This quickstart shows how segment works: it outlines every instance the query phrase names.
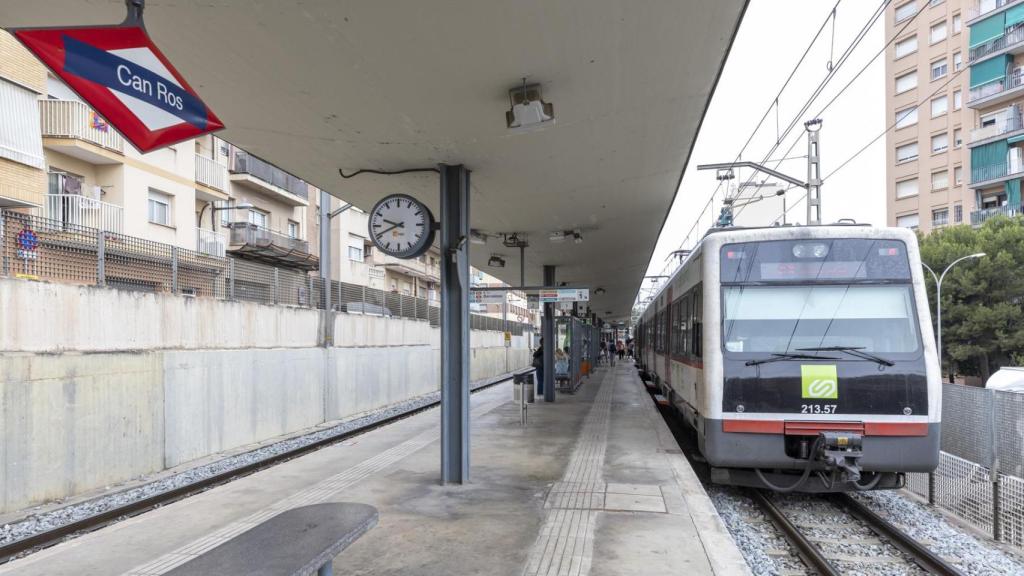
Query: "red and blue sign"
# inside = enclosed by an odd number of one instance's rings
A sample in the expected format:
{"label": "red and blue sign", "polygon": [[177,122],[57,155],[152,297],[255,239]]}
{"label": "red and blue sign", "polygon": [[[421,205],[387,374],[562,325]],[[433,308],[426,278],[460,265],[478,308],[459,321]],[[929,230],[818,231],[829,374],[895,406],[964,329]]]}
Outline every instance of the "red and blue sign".
{"label": "red and blue sign", "polygon": [[97,27],[18,29],[12,32],[22,43],[84,100],[143,153],[222,129],[223,125],[155,45],[141,26],[111,26]]}

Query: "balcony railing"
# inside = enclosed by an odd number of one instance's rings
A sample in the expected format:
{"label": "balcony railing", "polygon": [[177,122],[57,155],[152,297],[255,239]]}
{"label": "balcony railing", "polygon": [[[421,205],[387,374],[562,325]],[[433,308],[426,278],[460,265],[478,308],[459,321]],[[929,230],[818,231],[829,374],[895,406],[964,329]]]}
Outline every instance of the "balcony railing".
{"label": "balcony railing", "polygon": [[993,124],[986,126],[974,128],[970,133],[971,143],[976,142],[1004,134],[1020,130],[1024,127],[1024,123],[1021,115],[1018,113],[1007,118],[998,120]]}
{"label": "balcony railing", "polygon": [[966,20],[969,21],[1007,5],[1016,0],[977,0],[972,6],[968,6],[964,11]]}
{"label": "balcony railing", "polygon": [[969,103],[974,101],[992,96],[1024,85],[1024,70],[1016,69],[1002,78],[971,89],[969,95]]}
{"label": "balcony railing", "polygon": [[197,155],[195,157],[195,181],[209,187],[223,192],[227,190],[228,176],[226,167],[211,159]]}
{"label": "balcony railing", "polygon": [[250,245],[261,247],[275,247],[289,251],[309,252],[307,241],[291,237],[258,225],[245,222],[230,223],[230,246]]}
{"label": "balcony railing", "polygon": [[108,232],[121,233],[123,229],[123,208],[119,206],[80,195],[68,194],[46,194],[41,216],[48,219],[70,225],[93,228]]}
{"label": "balcony railing", "polygon": [[1018,203],[1016,204],[1009,204],[1002,206],[974,211],[971,214],[971,224],[975,226],[979,226],[987,220],[996,216],[1001,215],[1012,217],[1024,213],[1022,210],[1022,204]]}
{"label": "balcony railing", "polygon": [[245,152],[239,151],[235,155],[233,164],[231,168],[231,173],[247,174],[285,190],[294,195],[308,200],[308,188],[305,182],[297,177],[279,168]]}
{"label": "balcony railing", "polygon": [[204,254],[225,258],[226,248],[226,240],[224,234],[201,228],[197,228],[197,251]]}
{"label": "balcony railing", "polygon": [[110,125],[82,102],[66,100],[40,100],[41,129],[44,137],[70,138],[79,139],[119,153],[123,153],[124,143],[122,136]]}
{"label": "balcony railing", "polygon": [[978,46],[970,48],[969,53],[969,62],[973,63],[977,60],[991,54],[999,52],[1024,41],[1024,25],[1018,25],[1013,28],[1005,32],[1004,35]]}

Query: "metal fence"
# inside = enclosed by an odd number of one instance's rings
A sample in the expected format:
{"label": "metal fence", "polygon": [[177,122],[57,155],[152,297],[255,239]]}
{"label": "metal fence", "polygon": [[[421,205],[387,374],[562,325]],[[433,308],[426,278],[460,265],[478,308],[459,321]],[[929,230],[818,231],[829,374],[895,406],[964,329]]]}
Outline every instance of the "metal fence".
{"label": "metal fence", "polygon": [[954,384],[945,384],[943,389],[942,432],[942,450],[939,467],[933,474],[908,474],[908,489],[926,498],[932,503],[950,511],[969,523],[987,531],[996,539],[1020,547],[1024,547],[1024,394],[991,390]]}
{"label": "metal fence", "polygon": [[[325,282],[314,273],[228,256],[224,257],[83,226],[70,222],[10,211],[0,211],[0,275],[73,284],[94,285],[146,292],[163,292],[192,296],[321,309],[325,308]],[[439,302],[344,282],[330,281],[331,309],[340,312],[386,316],[425,321],[436,327],[440,322]],[[527,324],[471,313],[471,329],[501,331],[505,329],[518,336],[533,329]]]}

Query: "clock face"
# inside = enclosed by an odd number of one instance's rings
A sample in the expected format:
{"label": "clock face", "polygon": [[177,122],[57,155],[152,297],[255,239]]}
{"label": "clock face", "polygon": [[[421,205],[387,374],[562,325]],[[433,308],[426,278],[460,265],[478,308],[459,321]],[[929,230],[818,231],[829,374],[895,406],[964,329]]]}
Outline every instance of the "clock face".
{"label": "clock face", "polygon": [[399,194],[386,197],[379,201],[370,212],[368,232],[375,246],[384,253],[396,257],[406,259],[418,257],[432,245],[434,236],[434,222],[432,214],[426,206],[410,196]]}

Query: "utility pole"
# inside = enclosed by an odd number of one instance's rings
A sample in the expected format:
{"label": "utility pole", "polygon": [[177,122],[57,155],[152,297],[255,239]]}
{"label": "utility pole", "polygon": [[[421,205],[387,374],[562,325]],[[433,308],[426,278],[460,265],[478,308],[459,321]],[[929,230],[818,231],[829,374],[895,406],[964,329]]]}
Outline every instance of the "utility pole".
{"label": "utility pole", "polygon": [[807,225],[821,225],[821,187],[822,183],[820,169],[820,131],[822,123],[821,119],[814,119],[804,123],[807,134],[807,166],[808,172],[806,190],[807,188]]}

